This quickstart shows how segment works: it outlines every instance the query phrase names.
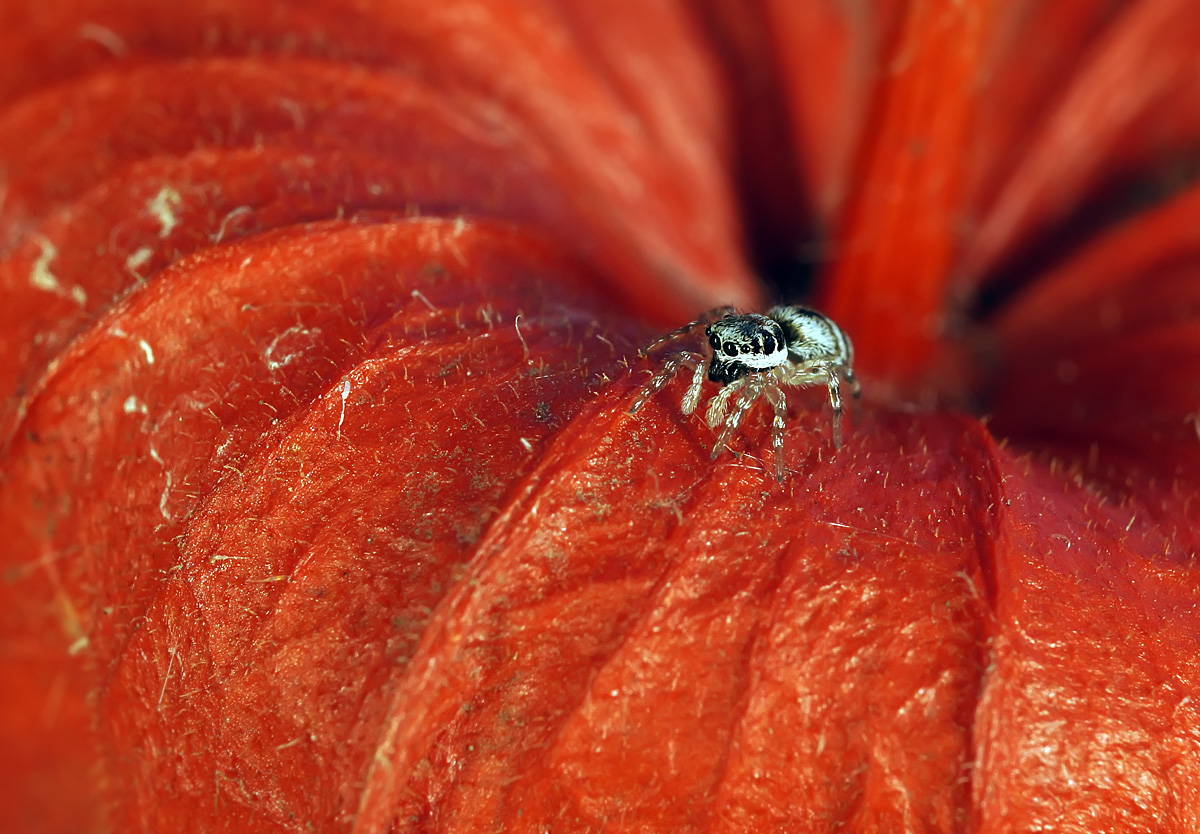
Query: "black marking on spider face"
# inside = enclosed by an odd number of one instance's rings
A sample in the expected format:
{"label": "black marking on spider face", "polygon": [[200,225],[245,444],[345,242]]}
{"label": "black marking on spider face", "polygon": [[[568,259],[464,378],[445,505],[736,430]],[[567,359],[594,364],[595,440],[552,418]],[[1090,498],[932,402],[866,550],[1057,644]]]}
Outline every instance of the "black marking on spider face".
{"label": "black marking on spider face", "polygon": [[750,374],[766,372],[786,362],[783,332],[777,322],[758,314],[743,315],[729,315],[705,328],[714,354],[709,366],[708,377],[711,381],[727,384]]}

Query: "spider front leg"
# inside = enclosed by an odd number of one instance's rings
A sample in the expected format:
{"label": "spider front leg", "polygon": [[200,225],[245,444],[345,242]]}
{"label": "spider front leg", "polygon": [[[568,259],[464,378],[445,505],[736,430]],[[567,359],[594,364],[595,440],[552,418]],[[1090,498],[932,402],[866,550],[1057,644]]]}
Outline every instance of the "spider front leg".
{"label": "spider front leg", "polygon": [[696,362],[695,355],[688,353],[680,353],[670,357],[665,361],[660,369],[643,387],[641,391],[629,409],[629,414],[635,414],[659,391],[663,388],[678,371],[682,367]]}
{"label": "spider front leg", "polygon": [[843,443],[843,424],[844,412],[840,386],[840,369],[836,367],[826,367],[822,369],[828,376],[828,386],[829,396],[833,412],[832,434],[835,450],[840,449]]}
{"label": "spider front leg", "polygon": [[785,393],[777,387],[772,386],[765,388],[765,394],[773,405],[774,415],[771,434],[776,478],[780,484],[784,483],[786,475],[786,469],[784,461],[784,448],[787,413],[787,403]]}
{"label": "spider front leg", "polygon": [[757,401],[763,390],[764,382],[759,379],[747,377],[748,382],[741,387],[741,391],[732,410],[726,420],[723,428],[718,437],[710,457],[715,461],[739,427],[752,405]]}
{"label": "spider front leg", "polygon": [[735,308],[727,305],[706,311],[696,319],[664,335],[639,351],[640,354],[644,356],[661,348],[690,334],[695,328],[708,325],[731,313],[736,312]]}
{"label": "spider front leg", "polygon": [[701,388],[712,360],[707,358],[696,364],[692,379],[681,403],[681,412],[686,415],[692,414],[697,407],[701,392]]}

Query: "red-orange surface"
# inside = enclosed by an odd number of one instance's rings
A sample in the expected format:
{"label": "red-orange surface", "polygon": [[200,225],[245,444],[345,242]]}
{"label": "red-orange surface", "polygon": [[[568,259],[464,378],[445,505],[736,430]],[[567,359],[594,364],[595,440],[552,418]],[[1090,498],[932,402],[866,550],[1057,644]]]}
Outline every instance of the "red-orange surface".
{"label": "red-orange surface", "polygon": [[[0,684],[0,830],[7,832],[946,832],[1194,832],[1200,829],[1200,224],[1194,153],[1200,128],[1199,17],[1188,0],[879,0],[873,3],[701,0],[316,0],[304,1],[21,0],[0,5]],[[814,297],[854,338],[866,392],[836,453],[821,389],[793,397],[784,485],[774,482],[766,413],[755,413],[731,453],[709,462],[714,432],[679,411],[680,379],[633,417],[627,408],[652,367],[636,347],[709,306],[767,302],[750,263],[787,251],[811,262]]]}

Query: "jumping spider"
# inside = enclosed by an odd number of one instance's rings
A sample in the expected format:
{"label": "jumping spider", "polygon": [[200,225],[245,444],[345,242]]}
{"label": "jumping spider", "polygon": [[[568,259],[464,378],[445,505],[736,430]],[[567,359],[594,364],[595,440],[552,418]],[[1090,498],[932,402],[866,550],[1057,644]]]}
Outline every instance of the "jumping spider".
{"label": "jumping spider", "polygon": [[645,384],[629,410],[632,415],[642,408],[683,367],[693,368],[692,380],[680,404],[683,414],[692,414],[697,407],[704,377],[723,386],[709,403],[704,417],[710,428],[723,425],[711,455],[715,461],[739,428],[751,407],[764,395],[774,408],[772,439],[776,478],[782,483],[786,474],[783,452],[787,405],[783,386],[827,385],[833,411],[832,434],[835,449],[842,446],[843,404],[841,394],[841,379],[849,383],[856,399],[861,391],[853,370],[853,348],[848,337],[828,316],[801,306],[775,306],[763,314],[741,314],[731,307],[716,308],[642,349],[642,356],[690,338],[703,325],[710,350],[683,349],[666,358],[660,370]]}

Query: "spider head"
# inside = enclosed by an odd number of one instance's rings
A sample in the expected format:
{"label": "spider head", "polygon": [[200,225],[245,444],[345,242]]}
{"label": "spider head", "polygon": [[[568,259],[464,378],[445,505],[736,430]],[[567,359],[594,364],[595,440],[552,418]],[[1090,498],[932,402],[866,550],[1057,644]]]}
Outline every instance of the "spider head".
{"label": "spider head", "polygon": [[782,330],[778,323],[765,316],[757,314],[738,315],[730,314],[708,326],[706,332],[713,354],[708,373],[709,379],[724,385],[753,373],[763,373],[787,362],[787,350]]}

